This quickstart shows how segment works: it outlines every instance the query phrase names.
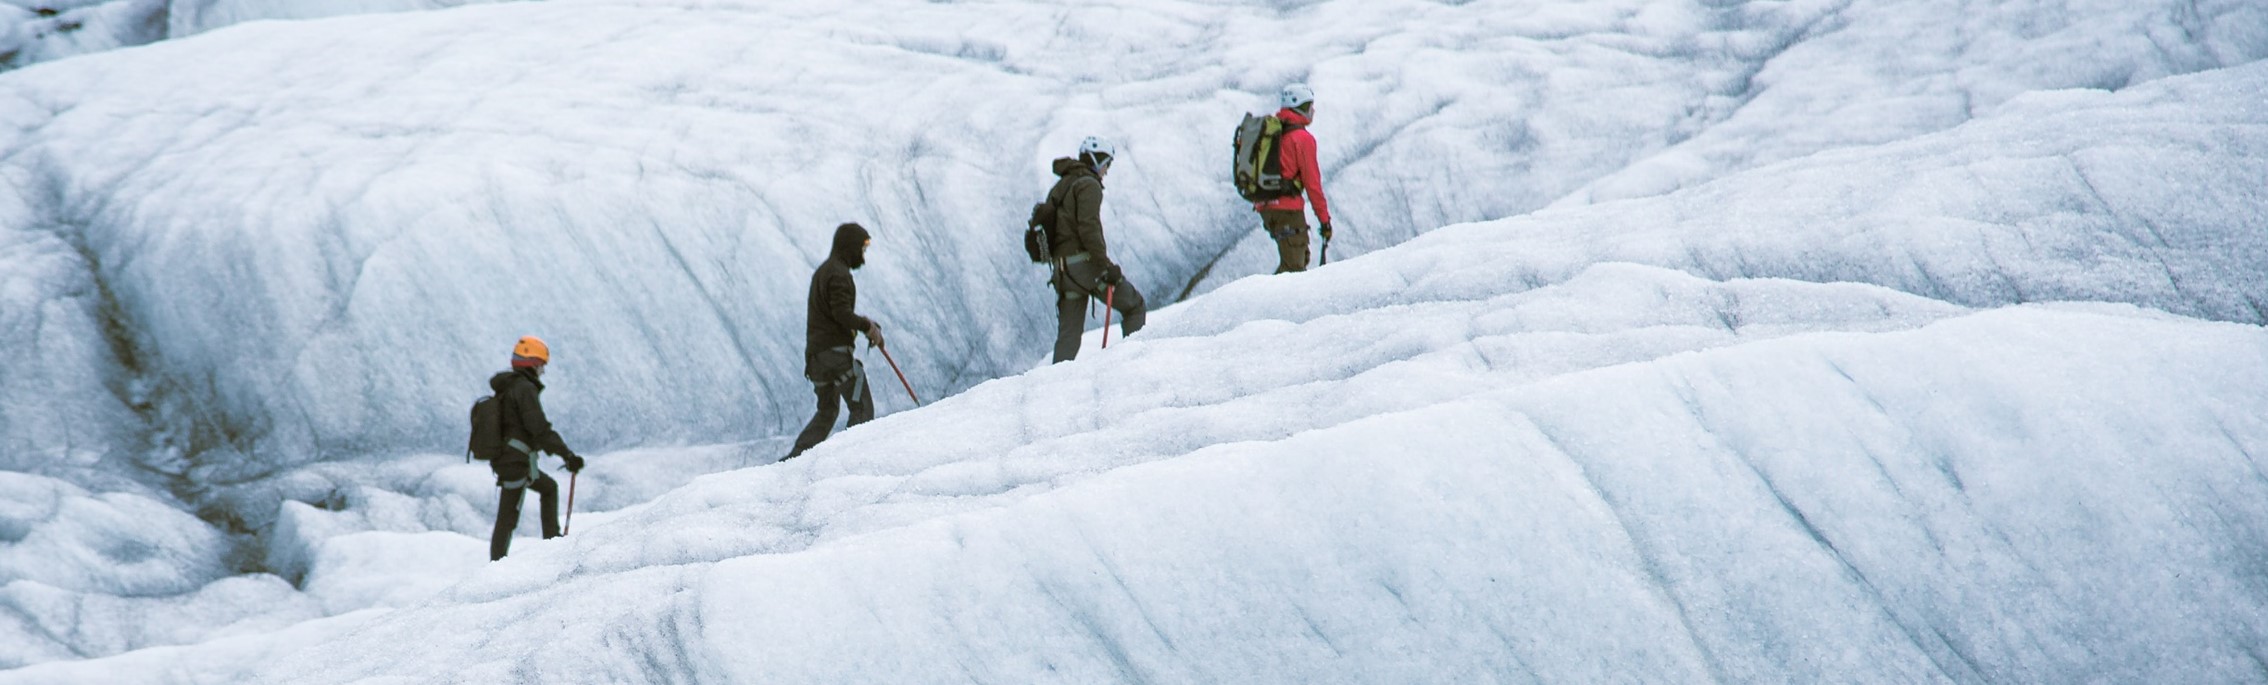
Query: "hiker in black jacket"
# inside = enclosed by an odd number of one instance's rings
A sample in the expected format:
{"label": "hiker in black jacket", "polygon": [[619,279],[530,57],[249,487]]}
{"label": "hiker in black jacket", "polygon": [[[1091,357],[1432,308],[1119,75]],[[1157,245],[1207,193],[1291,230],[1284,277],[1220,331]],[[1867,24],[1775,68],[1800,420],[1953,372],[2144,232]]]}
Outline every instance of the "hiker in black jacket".
{"label": "hiker in black jacket", "polygon": [[514,350],[510,370],[492,376],[490,386],[501,406],[501,430],[510,447],[489,461],[501,490],[497,518],[491,541],[491,561],[506,557],[519,517],[525,490],[535,490],[540,497],[541,531],[545,540],[559,535],[556,481],[535,467],[533,453],[540,450],[562,457],[569,472],[579,472],[585,461],[568,447],[547,419],[539,398],[544,386],[540,379],[549,357],[547,344],[534,336],[521,337]]}
{"label": "hiker in black jacket", "polygon": [[1102,182],[1114,158],[1115,147],[1107,140],[1089,136],[1081,143],[1078,159],[1058,158],[1052,166],[1059,179],[1048,195],[1048,202],[1057,212],[1055,227],[1050,243],[1050,254],[1055,255],[1053,284],[1058,293],[1059,328],[1052,361],[1057,363],[1073,360],[1079,351],[1089,299],[1104,299],[1122,315],[1122,332],[1129,337],[1144,326],[1147,311],[1142,294],[1130,283],[1125,281],[1121,268],[1110,259],[1099,215],[1105,191]]}
{"label": "hiker in black jacket", "polygon": [[791,452],[782,459],[792,459],[827,438],[839,413],[838,404],[846,403],[851,407],[847,426],[855,426],[874,418],[874,403],[861,362],[853,356],[857,333],[866,333],[870,347],[884,345],[880,325],[856,312],[856,285],[851,271],[863,266],[865,249],[870,243],[870,234],[857,223],[845,223],[837,227],[829,256],[813,273],[808,297],[807,318],[806,377],[814,384],[818,411],[798,437]]}

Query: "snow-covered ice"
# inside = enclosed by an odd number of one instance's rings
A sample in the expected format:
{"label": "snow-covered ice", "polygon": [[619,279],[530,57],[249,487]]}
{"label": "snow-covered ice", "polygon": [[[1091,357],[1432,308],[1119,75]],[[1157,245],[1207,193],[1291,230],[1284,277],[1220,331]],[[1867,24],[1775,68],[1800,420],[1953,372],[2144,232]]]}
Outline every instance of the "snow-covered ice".
{"label": "snow-covered ice", "polygon": [[252,20],[307,19],[366,13],[414,11],[506,0],[0,0],[0,70],[188,36]]}
{"label": "snow-covered ice", "polygon": [[[331,682],[363,679],[597,681],[1379,681],[1454,680],[2259,681],[2264,613],[2261,382],[2268,211],[2268,10],[2249,2],[2102,2],[1462,3],[807,4],[592,0],[252,23],[0,74],[0,291],[0,666],[0,682]],[[1148,330],[1045,368],[1049,295],[1014,243],[1051,159],[1091,132],[1122,141],[1104,218],[1127,271],[1160,306]],[[570,442],[594,458],[567,541],[522,540],[503,564],[478,556],[497,495],[485,468],[452,456],[466,405],[523,333],[544,334],[557,354],[545,400]],[[860,307],[890,326],[895,357],[933,405],[915,413],[874,358],[885,416],[787,464],[769,465],[810,410],[801,371],[802,289],[833,225],[850,219],[877,231]],[[1341,234],[1329,268],[1266,278],[1271,249],[1221,179],[1228,127],[1290,79],[1317,85],[1323,158]],[[276,3],[202,3],[212,17],[297,17],[456,3],[342,3],[293,15]]]}

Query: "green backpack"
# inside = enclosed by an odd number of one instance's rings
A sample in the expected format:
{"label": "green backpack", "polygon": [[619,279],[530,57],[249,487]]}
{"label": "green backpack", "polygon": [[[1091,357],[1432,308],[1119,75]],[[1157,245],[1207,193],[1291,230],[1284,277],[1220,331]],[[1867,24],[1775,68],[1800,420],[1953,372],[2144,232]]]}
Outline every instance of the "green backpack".
{"label": "green backpack", "polygon": [[1233,181],[1240,195],[1247,201],[1260,202],[1298,195],[1302,190],[1298,181],[1282,178],[1280,147],[1282,134],[1291,129],[1278,117],[1247,114],[1236,130],[1233,143],[1234,157]]}

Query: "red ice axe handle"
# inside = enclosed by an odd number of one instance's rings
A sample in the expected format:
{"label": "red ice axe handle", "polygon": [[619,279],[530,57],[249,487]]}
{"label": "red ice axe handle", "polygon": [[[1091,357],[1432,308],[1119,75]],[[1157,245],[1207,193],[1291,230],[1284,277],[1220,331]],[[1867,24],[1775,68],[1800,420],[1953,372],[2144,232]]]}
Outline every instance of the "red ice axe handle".
{"label": "red ice axe handle", "polygon": [[1108,286],[1106,290],[1105,302],[1106,306],[1104,317],[1102,332],[1102,348],[1107,349],[1109,338],[1110,319],[1113,309],[1113,298],[1115,291],[1115,286]]}
{"label": "red ice axe handle", "polygon": [[886,347],[878,347],[898,378],[911,399],[919,406],[921,403],[892,357],[888,352]]}

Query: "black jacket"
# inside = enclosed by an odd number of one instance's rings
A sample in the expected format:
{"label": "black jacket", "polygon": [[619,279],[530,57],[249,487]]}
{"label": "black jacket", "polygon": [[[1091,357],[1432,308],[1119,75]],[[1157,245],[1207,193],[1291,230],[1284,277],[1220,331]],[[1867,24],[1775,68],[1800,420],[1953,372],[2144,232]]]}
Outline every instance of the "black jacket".
{"label": "black jacket", "polygon": [[855,224],[846,224],[837,228],[829,258],[818,267],[812,277],[808,299],[807,360],[820,351],[836,347],[852,346],[858,333],[866,332],[870,326],[869,320],[856,312],[856,286],[851,270],[863,265],[863,245],[869,236],[863,228]]}
{"label": "black jacket", "polygon": [[[550,424],[540,402],[540,394],[544,387],[532,368],[520,368],[495,374],[490,381],[491,388],[501,405],[501,424],[503,437],[508,440],[517,439],[533,449],[561,456],[574,454]],[[507,449],[499,461],[525,461],[530,457]]]}
{"label": "black jacket", "polygon": [[1053,170],[1060,178],[1048,195],[1048,201],[1057,211],[1056,226],[1050,238],[1051,253],[1060,257],[1086,252],[1101,267],[1111,265],[1099,216],[1104,196],[1104,185],[1090,166],[1072,158],[1059,158],[1053,162]]}

